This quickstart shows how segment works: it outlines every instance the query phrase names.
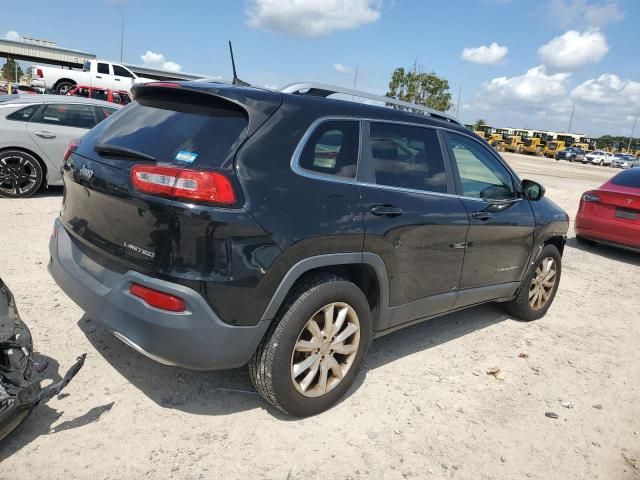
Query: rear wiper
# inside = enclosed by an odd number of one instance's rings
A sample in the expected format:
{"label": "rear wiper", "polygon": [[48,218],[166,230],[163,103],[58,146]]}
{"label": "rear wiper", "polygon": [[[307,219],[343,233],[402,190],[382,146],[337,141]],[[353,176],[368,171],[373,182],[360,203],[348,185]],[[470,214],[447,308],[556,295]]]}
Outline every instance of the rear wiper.
{"label": "rear wiper", "polygon": [[113,156],[132,158],[150,161],[154,162],[158,160],[150,155],[136,150],[125,147],[115,145],[105,144],[96,144],[94,147],[94,151],[100,155]]}

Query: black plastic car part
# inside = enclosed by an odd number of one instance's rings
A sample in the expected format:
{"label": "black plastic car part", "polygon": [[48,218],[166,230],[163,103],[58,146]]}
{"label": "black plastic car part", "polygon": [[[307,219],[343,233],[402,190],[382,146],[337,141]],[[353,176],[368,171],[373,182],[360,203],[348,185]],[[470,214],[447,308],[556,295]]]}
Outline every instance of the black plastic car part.
{"label": "black plastic car part", "polygon": [[21,424],[29,415],[38,404],[58,394],[66,386],[82,367],[86,357],[86,353],[79,356],[76,362],[62,379],[44,389],[41,388],[39,375],[48,366],[44,364],[35,364],[33,356],[33,347],[31,334],[27,326],[20,319],[13,295],[0,278],[0,441]]}

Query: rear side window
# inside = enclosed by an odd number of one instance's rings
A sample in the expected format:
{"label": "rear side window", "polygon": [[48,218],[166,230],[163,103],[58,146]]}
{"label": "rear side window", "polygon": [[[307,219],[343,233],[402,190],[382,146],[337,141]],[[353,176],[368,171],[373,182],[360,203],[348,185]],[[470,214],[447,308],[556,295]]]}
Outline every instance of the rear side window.
{"label": "rear side window", "polygon": [[434,129],[382,123],[372,123],[370,129],[370,151],[376,184],[419,190],[443,193],[447,192],[447,180],[443,158],[437,134]]}
{"label": "rear side window", "polygon": [[634,188],[640,189],[640,168],[633,168],[622,172],[615,176],[611,181],[612,184],[619,186]]}
{"label": "rear side window", "polygon": [[72,104],[58,104],[56,103],[47,105],[36,115],[32,119],[33,122],[56,125],[79,128],[87,129],[94,128],[96,121],[92,105]]}
{"label": "rear side window", "polygon": [[324,174],[340,176],[346,178],[355,178],[357,166],[359,143],[359,122],[355,120],[330,120],[322,123],[315,129],[305,145],[299,160],[299,165],[304,169]]}
{"label": "rear side window", "polygon": [[8,120],[25,121],[25,122],[29,121],[41,105],[33,105],[18,110],[12,113],[6,117]]}
{"label": "rear side window", "polygon": [[245,112],[230,102],[206,95],[192,95],[174,96],[166,94],[147,94],[123,109],[110,116],[84,137],[78,152],[83,155],[94,156],[93,144],[105,144],[129,148],[152,156],[160,162],[212,167],[227,167],[232,161],[236,150],[245,138],[248,120]]}

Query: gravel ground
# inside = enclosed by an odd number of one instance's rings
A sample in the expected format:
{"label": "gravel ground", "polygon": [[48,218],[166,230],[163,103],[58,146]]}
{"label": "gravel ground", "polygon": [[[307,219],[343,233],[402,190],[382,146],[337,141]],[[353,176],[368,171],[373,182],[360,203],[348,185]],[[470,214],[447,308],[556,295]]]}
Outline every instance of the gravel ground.
{"label": "gravel ground", "polygon": [[[412,327],[375,341],[365,368],[345,400],[326,413],[304,420],[290,419],[270,407],[254,393],[246,369],[217,372],[195,372],[159,365],[125,346],[89,318],[60,291],[47,272],[48,240],[61,200],[59,189],[24,200],[0,199],[0,273],[13,292],[23,317],[32,329],[37,350],[58,360],[49,366],[49,376],[66,371],[79,353],[88,352],[87,364],[63,394],[43,406],[0,446],[0,478],[77,479],[169,478],[368,479],[454,478],[459,479],[615,479],[640,478],[640,337],[640,255],[603,247],[578,247],[572,231],[564,256],[564,270],[556,301],[546,317],[530,324],[513,320],[496,305],[481,306]],[[615,172],[610,169],[507,154],[508,160],[523,177],[539,180],[547,187],[547,194],[574,217],[581,192],[599,185]],[[503,381],[485,373],[496,366],[504,373]],[[556,412],[558,419],[544,417],[546,412]]]}

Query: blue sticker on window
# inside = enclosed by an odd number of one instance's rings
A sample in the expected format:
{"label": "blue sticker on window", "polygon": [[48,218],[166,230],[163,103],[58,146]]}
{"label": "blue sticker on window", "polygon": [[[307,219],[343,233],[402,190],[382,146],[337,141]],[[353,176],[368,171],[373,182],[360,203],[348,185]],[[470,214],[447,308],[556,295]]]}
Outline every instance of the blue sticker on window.
{"label": "blue sticker on window", "polygon": [[179,153],[175,156],[175,160],[188,163],[193,163],[199,155],[196,153],[182,150],[178,152]]}

